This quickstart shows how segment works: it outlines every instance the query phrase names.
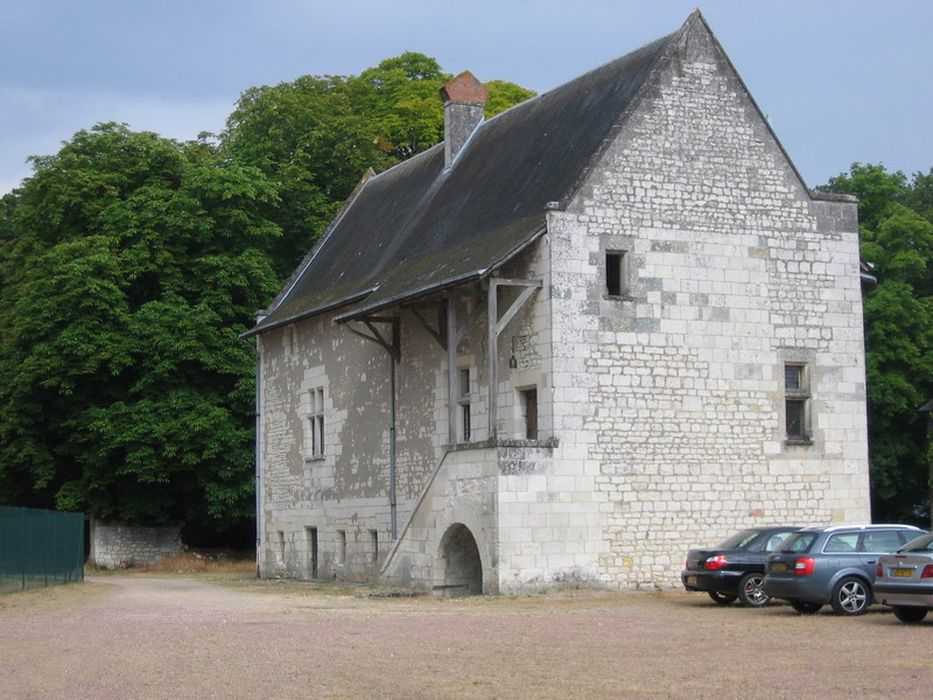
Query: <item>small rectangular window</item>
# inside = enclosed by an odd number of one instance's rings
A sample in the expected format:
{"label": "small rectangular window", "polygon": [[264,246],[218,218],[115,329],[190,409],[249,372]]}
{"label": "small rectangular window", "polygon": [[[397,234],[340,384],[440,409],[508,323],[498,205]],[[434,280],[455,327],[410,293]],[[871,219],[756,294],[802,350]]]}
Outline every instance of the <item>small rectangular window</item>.
{"label": "small rectangular window", "polygon": [[525,438],[529,440],[534,440],[538,439],[538,409],[537,392],[536,388],[521,391],[522,408],[525,427]]}
{"label": "small rectangular window", "polygon": [[285,552],[285,544],[284,531],[277,531],[276,533],[275,550],[276,556],[279,562],[284,562]]}
{"label": "small rectangular window", "polygon": [[808,370],[806,364],[786,364],[784,370],[785,396],[785,428],[787,441],[807,442],[810,438],[809,424],[810,426],[809,407],[810,400]]}
{"label": "small rectangular window", "polygon": [[346,561],[347,538],[345,530],[337,530],[336,555],[336,565],[344,565]]}
{"label": "small rectangular window", "polygon": [[626,251],[606,251],[606,291],[609,296],[624,296],[628,294],[628,288],[626,270]]}
{"label": "small rectangular window", "polygon": [[369,531],[371,544],[371,563],[375,565],[378,561],[379,545],[378,531],[374,529]]}

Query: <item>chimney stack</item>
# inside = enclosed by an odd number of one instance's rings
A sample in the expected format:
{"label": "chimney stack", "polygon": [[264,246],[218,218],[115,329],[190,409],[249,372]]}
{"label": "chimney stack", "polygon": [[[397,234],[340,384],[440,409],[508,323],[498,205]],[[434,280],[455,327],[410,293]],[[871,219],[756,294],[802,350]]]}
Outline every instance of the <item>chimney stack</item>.
{"label": "chimney stack", "polygon": [[439,91],[444,104],[444,126],[445,166],[449,166],[470,135],[483,119],[485,105],[488,98],[488,90],[468,71],[464,71],[455,77]]}

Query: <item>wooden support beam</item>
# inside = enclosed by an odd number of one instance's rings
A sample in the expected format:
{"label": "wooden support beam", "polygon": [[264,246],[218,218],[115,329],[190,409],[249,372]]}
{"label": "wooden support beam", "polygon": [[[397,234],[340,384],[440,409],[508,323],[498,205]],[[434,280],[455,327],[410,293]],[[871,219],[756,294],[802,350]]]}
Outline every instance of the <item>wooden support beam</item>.
{"label": "wooden support beam", "polygon": [[538,287],[526,286],[505,312],[495,325],[497,335],[501,333],[508,324],[521,309],[534,293],[537,291]]}
{"label": "wooden support beam", "polygon": [[497,437],[497,428],[498,370],[498,303],[497,282],[496,278],[490,278],[487,294],[487,303],[488,337],[487,351],[488,369],[487,373],[488,389],[488,438],[494,441]]}
{"label": "wooden support beam", "polygon": [[449,431],[448,438],[449,444],[455,444],[457,440],[456,409],[457,405],[456,387],[457,369],[457,346],[458,342],[456,326],[456,302],[454,298],[448,296],[446,317],[447,321],[447,345],[448,371],[448,411]]}
{"label": "wooden support beam", "polygon": [[[535,292],[543,286],[541,279],[526,279],[528,280],[490,277],[488,282],[487,303],[488,335],[487,351],[488,355],[488,437],[492,440],[497,439],[498,400],[498,339],[500,334],[530,299]],[[505,311],[501,318],[499,317],[498,302],[498,290],[499,286],[523,287],[521,292]]]}

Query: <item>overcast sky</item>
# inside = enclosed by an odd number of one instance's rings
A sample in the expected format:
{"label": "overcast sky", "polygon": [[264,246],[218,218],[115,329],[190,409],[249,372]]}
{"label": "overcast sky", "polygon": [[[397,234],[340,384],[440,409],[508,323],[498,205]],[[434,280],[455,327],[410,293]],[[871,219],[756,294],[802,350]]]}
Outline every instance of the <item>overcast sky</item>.
{"label": "overcast sky", "polygon": [[[432,56],[450,73],[471,69],[481,80],[506,79],[542,92],[678,28],[699,0],[473,0],[457,2],[440,0],[0,0],[0,193],[8,191],[31,172],[27,156],[53,153],[76,131],[102,121],[120,121],[178,139],[192,139],[201,131],[218,132],[240,93],[251,86],[289,81],[303,74],[353,74],[410,49]],[[930,50],[933,4],[930,0],[789,0],[776,2],[706,0],[700,8],[809,185],[815,186],[847,168],[852,161],[877,162],[910,173],[933,168],[933,54]]]}

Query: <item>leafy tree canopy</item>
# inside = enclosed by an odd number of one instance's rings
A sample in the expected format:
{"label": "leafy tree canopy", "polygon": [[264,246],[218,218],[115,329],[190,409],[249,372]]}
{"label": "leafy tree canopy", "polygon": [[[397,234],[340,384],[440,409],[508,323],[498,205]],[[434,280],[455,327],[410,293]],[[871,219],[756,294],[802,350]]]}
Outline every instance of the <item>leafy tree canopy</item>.
{"label": "leafy tree canopy", "polygon": [[[84,510],[95,517],[150,523],[178,520],[226,525],[252,511],[253,359],[250,346],[238,338],[330,221],[368,167],[381,171],[441,141],[444,113],[438,93],[449,77],[431,57],[407,52],[354,76],[306,76],[272,87],[253,87],[243,93],[219,139],[181,143],[110,122],[76,134],[56,155],[33,158],[34,175],[0,201],[0,461],[0,503]],[[488,115],[532,95],[515,84],[493,80]]]}
{"label": "leafy tree canopy", "polygon": [[919,511],[930,506],[927,499],[931,457],[926,416],[916,410],[933,396],[933,209],[933,171],[909,179],[900,172],[890,173],[882,166],[855,163],[848,172],[831,179],[825,190],[858,195],[862,258],[873,264],[879,285],[865,298],[866,351],[869,403],[870,451],[874,518],[882,520],[917,520]]}
{"label": "leafy tree canopy", "polygon": [[[281,277],[287,276],[325,228],[368,167],[379,172],[443,140],[443,106],[438,92],[451,77],[435,60],[420,53],[409,52],[386,60],[356,76],[305,76],[291,82],[249,89],[243,93],[228,121],[221,139],[223,152],[237,162],[256,165],[277,185],[281,200],[275,219],[284,233],[273,252],[275,269]],[[489,117],[535,94],[506,80],[487,83],[490,94],[486,112]]]}
{"label": "leafy tree canopy", "polygon": [[113,123],[77,133],[56,155],[34,159],[35,172],[0,208],[0,273],[0,393],[4,408],[0,418],[0,499],[9,503],[83,510],[96,517],[145,522],[234,518],[251,511],[253,359],[249,348],[236,336],[248,327],[252,315],[275,291],[277,283],[265,252],[280,233],[266,212],[277,201],[275,188],[257,167],[222,162],[213,148],[203,143],[183,144]]}

